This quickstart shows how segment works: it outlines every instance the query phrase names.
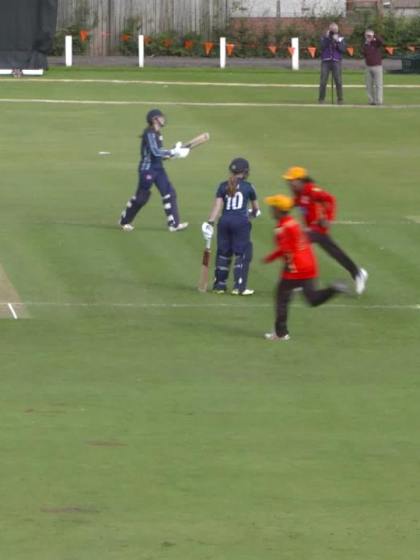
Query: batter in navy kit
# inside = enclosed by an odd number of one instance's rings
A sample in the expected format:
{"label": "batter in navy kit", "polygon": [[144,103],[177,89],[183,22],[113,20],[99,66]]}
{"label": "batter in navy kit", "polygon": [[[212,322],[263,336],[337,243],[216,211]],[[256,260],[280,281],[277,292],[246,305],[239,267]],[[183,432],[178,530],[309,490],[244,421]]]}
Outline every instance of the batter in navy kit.
{"label": "batter in navy kit", "polygon": [[248,161],[242,158],[236,158],[229,164],[230,178],[219,185],[213,207],[207,222],[202,223],[202,230],[205,240],[211,239],[214,232],[214,223],[221,212],[221,216],[217,225],[217,246],[215,276],[213,291],[219,294],[224,294],[227,290],[227,282],[232,259],[234,257],[234,287],[231,295],[252,295],[255,291],[247,288],[247,281],[250,263],[252,259],[252,243],[250,238],[251,226],[249,215],[257,217],[261,214],[254,186],[246,180],[249,174],[250,169]]}
{"label": "batter in navy kit", "polygon": [[164,149],[161,131],[165,124],[165,115],[158,109],[153,109],[147,113],[146,118],[148,125],[143,132],[141,144],[141,158],[138,170],[139,177],[136,193],[128,202],[126,207],[121,216],[119,224],[124,231],[132,231],[134,227],[132,222],[139,211],[149,200],[151,193],[151,187],[155,184],[160,193],[169,231],[176,232],[188,227],[188,222],[180,223],[176,192],[167,175],[163,165],[163,160],[171,158],[184,158],[188,156],[190,149],[182,147],[182,143],[178,142],[173,149]]}

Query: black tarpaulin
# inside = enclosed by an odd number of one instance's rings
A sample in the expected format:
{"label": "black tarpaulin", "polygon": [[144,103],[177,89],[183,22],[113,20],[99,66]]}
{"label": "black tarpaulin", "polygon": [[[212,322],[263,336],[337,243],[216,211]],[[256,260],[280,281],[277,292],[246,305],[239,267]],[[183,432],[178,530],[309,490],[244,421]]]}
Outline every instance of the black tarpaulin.
{"label": "black tarpaulin", "polygon": [[56,28],[57,12],[57,0],[0,0],[0,68],[17,68],[21,69],[38,68],[47,68],[47,54],[51,48]]}

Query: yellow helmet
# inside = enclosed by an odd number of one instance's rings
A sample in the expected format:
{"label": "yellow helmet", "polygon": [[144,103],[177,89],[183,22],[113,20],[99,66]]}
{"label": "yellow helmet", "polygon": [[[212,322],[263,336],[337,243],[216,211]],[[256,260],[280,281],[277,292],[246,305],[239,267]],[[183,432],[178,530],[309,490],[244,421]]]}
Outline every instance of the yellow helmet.
{"label": "yellow helmet", "polygon": [[296,180],[303,179],[307,177],[308,177],[308,170],[302,167],[294,166],[295,167],[290,167],[283,175],[282,177],[287,180]]}
{"label": "yellow helmet", "polygon": [[294,202],[293,198],[282,194],[279,194],[271,196],[265,198],[264,201],[268,206],[274,207],[282,211],[288,211],[294,206]]}

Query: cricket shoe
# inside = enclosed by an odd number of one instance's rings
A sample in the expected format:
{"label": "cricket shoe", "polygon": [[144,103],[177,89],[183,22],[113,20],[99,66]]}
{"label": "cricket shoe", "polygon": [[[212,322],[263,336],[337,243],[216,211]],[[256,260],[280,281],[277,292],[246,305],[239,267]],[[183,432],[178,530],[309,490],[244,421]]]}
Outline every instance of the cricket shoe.
{"label": "cricket shoe", "polygon": [[172,225],[168,227],[170,233],[177,232],[183,230],[187,228],[189,224],[188,222],[183,222],[185,223],[180,223],[176,226],[175,226]]}
{"label": "cricket shoe", "polygon": [[278,336],[275,332],[271,332],[269,333],[265,333],[264,336],[265,339],[271,341],[286,341],[290,340],[290,335],[288,334],[282,335],[284,336]]}
{"label": "cricket shoe", "polygon": [[212,290],[214,294],[219,295],[224,295],[226,292],[226,290],[224,289],[215,288]]}
{"label": "cricket shoe", "polygon": [[130,232],[134,230],[134,226],[131,226],[133,225],[126,223],[128,224],[123,224],[119,223],[119,225],[123,231]]}
{"label": "cricket shoe", "polygon": [[334,289],[336,293],[351,295],[351,291],[348,285],[344,282],[340,281],[336,281],[331,284],[331,288],[333,288]]}
{"label": "cricket shoe", "polygon": [[365,291],[367,279],[368,279],[368,274],[366,270],[362,268],[360,268],[357,275],[354,280],[355,282],[355,288],[356,294],[360,295]]}
{"label": "cricket shoe", "polygon": [[249,296],[254,294],[255,290],[251,289],[246,289],[241,292],[239,289],[234,289],[231,291],[231,295],[238,296]]}

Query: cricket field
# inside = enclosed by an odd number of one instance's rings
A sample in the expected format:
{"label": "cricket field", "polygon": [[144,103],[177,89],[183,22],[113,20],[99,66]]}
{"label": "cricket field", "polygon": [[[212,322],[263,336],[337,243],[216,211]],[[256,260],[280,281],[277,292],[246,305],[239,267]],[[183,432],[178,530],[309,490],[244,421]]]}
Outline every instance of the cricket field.
{"label": "cricket field", "polygon": [[[362,72],[345,73],[345,106],[317,106],[317,71],[184,69],[56,69],[37,79],[0,80],[1,129],[0,260],[1,433],[1,559],[18,560],[417,560],[420,540],[420,150],[420,76],[385,75],[385,107],[367,107]],[[257,290],[252,298],[200,294],[196,288],[204,245],[200,224],[207,218],[218,183],[226,178],[229,161],[238,155],[250,159],[252,180],[260,197],[288,190],[280,176],[289,165],[305,165],[317,182],[338,197],[338,215],[332,236],[369,274],[368,290],[360,297],[338,297],[319,309],[309,309],[298,294],[291,309],[289,343],[269,343],[262,337],[273,325],[273,292],[281,264],[263,265],[260,259],[271,250],[273,225],[266,207],[253,225],[254,256],[248,286]],[[157,106],[167,114],[166,146],[208,130],[211,142],[191,152],[189,158],[165,164],[177,191],[182,220],[191,222],[187,231],[169,234],[157,190],[136,220],[132,234],[117,228],[118,217],[136,187],[139,143],[146,111]],[[348,276],[335,262],[319,251],[320,285]]]}

